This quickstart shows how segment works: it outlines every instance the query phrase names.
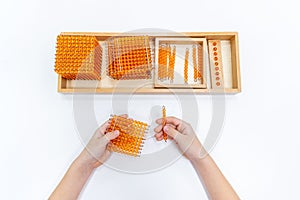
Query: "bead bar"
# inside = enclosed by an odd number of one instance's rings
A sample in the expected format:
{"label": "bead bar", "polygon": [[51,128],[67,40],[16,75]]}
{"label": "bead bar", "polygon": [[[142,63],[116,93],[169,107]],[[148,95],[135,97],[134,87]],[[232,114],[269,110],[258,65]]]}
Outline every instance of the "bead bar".
{"label": "bead bar", "polygon": [[184,83],[187,84],[188,82],[188,72],[189,58],[189,50],[190,49],[186,48],[185,55],[184,70]]}

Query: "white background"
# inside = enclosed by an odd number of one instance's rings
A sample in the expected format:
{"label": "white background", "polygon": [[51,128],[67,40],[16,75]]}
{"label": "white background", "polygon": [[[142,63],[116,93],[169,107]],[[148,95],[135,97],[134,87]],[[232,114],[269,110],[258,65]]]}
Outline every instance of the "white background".
{"label": "white background", "polygon": [[[70,0],[66,1],[56,0],[46,1],[32,0],[22,1],[14,0],[0,2],[1,31],[0,36],[0,67],[1,71],[0,86],[1,95],[0,112],[1,133],[0,146],[0,199],[46,199],[55,187],[72,161],[83,148],[76,131],[73,115],[72,96],[57,93],[57,75],[53,72],[56,36],[63,31],[116,31],[121,32],[144,28],[160,28],[178,31],[239,31],[242,81],[243,93],[228,97],[226,103],[226,119],[221,137],[211,154],[223,172],[242,199],[299,199],[299,159],[300,145],[299,128],[300,98],[299,71],[300,34],[299,23],[300,15],[296,1],[263,1],[259,0],[245,1],[232,0],[202,1],[140,1],[136,0],[122,1]],[[103,167],[96,170],[80,199],[206,199],[205,193],[200,182],[188,161],[182,158],[173,165],[158,172],[142,175],[125,174]],[[111,100],[110,95],[96,97],[99,107],[96,114],[101,113],[99,124],[110,114]],[[151,99],[162,99],[174,104],[173,96],[137,96],[136,101],[143,100],[146,105],[151,105]],[[209,97],[197,96],[199,106],[208,102]],[[138,112],[138,105],[133,112]]]}

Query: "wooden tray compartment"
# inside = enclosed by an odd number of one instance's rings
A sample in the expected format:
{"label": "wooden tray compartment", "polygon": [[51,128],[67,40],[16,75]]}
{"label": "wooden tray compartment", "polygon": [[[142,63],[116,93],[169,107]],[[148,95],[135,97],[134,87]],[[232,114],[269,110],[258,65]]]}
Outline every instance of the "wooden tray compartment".
{"label": "wooden tray compartment", "polygon": [[[161,38],[156,36],[155,41],[155,67],[154,87],[157,88],[165,87],[168,88],[207,88],[206,81],[206,70],[205,70],[208,66],[208,62],[205,58],[207,47],[207,42],[205,38],[175,38],[165,37]],[[175,47],[176,49],[175,61],[174,72],[175,70],[174,76],[174,80],[172,81],[168,78],[164,80],[159,80],[159,67],[166,68],[165,66],[159,66],[159,47],[162,45],[166,46],[168,45],[170,46],[170,50]],[[194,65],[192,57],[193,57],[192,53],[192,48],[196,47],[196,62],[198,65],[198,48],[199,44],[201,47],[201,71],[202,77],[200,81],[194,81],[193,73],[194,71]],[[188,82],[184,84],[184,71],[185,53],[186,49],[189,50],[188,67]]]}

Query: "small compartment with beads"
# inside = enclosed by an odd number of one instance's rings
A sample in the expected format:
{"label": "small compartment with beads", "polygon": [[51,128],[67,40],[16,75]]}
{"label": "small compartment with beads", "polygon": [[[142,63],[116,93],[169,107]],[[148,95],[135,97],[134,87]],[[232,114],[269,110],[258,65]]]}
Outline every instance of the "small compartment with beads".
{"label": "small compartment with beads", "polygon": [[155,39],[155,84],[154,84],[156,88],[162,87],[173,88],[207,88],[206,81],[206,70],[208,63],[206,58],[207,52],[207,44],[205,38],[181,38],[159,37]]}
{"label": "small compartment with beads", "polygon": [[229,40],[208,40],[209,57],[210,65],[210,72],[211,88],[214,89],[222,89],[220,90],[228,89],[232,88],[233,84],[232,83],[232,68],[231,47],[231,41]]}

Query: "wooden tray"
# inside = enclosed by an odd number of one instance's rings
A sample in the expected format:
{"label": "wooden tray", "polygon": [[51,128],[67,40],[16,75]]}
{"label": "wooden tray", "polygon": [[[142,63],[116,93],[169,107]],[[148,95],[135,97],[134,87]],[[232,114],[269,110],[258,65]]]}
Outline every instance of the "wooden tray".
{"label": "wooden tray", "polygon": [[197,32],[175,33],[124,33],[92,32],[64,32],[60,35],[94,35],[103,47],[107,39],[114,36],[119,36],[148,35],[154,40],[159,37],[182,38],[182,37],[189,38],[204,38],[207,40],[226,40],[230,41],[231,53],[231,87],[222,89],[213,89],[208,86],[207,88],[155,88],[154,85],[154,71],[153,69],[152,79],[146,80],[113,80],[106,76],[106,68],[103,67],[100,81],[82,80],[68,80],[58,75],[58,93],[96,93],[103,94],[122,93],[126,93],[155,94],[181,93],[210,94],[219,94],[223,93],[230,94],[235,94],[241,92],[241,82],[239,56],[238,37],[238,32]]}

